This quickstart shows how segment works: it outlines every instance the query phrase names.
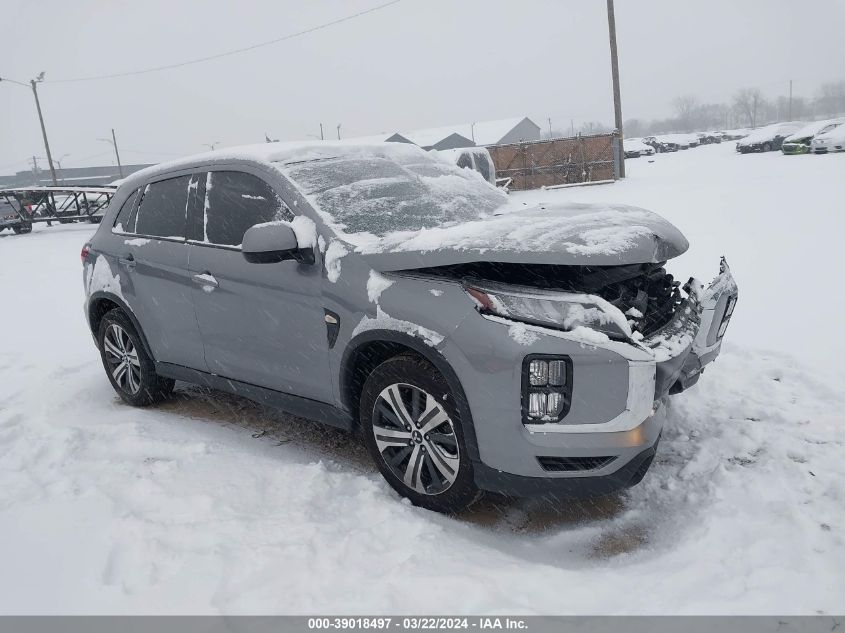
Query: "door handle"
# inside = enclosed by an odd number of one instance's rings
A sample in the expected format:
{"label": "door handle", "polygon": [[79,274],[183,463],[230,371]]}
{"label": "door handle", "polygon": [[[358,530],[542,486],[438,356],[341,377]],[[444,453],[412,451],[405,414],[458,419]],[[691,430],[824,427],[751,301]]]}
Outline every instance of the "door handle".
{"label": "door handle", "polygon": [[207,272],[200,274],[196,274],[192,276],[193,281],[202,287],[206,292],[210,292],[220,285],[214,276]]}
{"label": "door handle", "polygon": [[136,264],[134,256],[130,252],[126,257],[118,258],[118,263],[128,268],[135,268]]}

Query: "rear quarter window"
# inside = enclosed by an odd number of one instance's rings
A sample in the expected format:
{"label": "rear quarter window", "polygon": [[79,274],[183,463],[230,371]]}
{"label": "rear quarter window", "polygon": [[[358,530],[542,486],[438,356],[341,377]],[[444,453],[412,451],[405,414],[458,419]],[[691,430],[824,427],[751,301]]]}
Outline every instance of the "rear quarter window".
{"label": "rear quarter window", "polygon": [[113,227],[115,232],[124,233],[135,233],[135,219],[134,208],[141,189],[135,189],[126,200],[121,207],[116,217]]}

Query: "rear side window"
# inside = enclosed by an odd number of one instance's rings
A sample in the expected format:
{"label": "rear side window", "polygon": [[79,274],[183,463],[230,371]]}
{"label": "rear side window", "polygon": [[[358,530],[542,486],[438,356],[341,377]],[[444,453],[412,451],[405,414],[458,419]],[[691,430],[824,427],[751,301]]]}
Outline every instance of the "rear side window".
{"label": "rear side window", "polygon": [[186,228],[187,204],[191,177],[187,175],[148,184],[143,192],[135,221],[135,233],[150,236],[184,239]]}
{"label": "rear side window", "polygon": [[136,202],[141,189],[136,189],[126,200],[119,211],[115,220],[114,229],[116,232],[127,233],[135,233],[135,216],[134,211]]}
{"label": "rear side window", "polygon": [[214,171],[207,174],[205,185],[204,241],[212,244],[234,246],[241,246],[246,231],[255,224],[276,221],[290,221],[295,216],[277,195],[270,185],[259,178],[248,173],[231,171]]}

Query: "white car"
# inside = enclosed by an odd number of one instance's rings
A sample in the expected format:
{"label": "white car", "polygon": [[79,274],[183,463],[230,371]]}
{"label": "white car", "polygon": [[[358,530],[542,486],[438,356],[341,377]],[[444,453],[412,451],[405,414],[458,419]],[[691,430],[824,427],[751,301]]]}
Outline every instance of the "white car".
{"label": "white car", "polygon": [[623,140],[623,145],[625,158],[636,158],[642,156],[650,156],[655,154],[655,148],[643,142],[642,138],[627,138]]}
{"label": "white car", "polygon": [[814,137],[811,143],[811,149],[812,153],[821,154],[832,152],[840,152],[845,151],[845,124],[836,126],[836,127]]}

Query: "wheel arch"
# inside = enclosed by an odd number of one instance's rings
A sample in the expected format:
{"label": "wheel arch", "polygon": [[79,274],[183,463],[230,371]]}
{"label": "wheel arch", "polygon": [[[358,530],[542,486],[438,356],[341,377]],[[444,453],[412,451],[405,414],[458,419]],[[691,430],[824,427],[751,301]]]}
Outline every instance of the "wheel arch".
{"label": "wheel arch", "polygon": [[89,297],[86,308],[89,327],[96,341],[98,335],[100,324],[104,316],[113,309],[119,308],[127,315],[141,340],[145,351],[155,363],[155,358],[144,333],[136,316],[126,302],[120,297],[113,293],[102,291],[96,291]]}
{"label": "wheel arch", "polygon": [[371,372],[384,361],[404,353],[414,354],[428,361],[444,377],[455,400],[461,419],[464,438],[470,458],[474,462],[480,461],[473,417],[461,382],[449,363],[440,352],[411,335],[391,330],[369,330],[355,337],[346,348],[341,361],[340,378],[341,401],[353,414],[356,424],[361,393],[364,383]]}

